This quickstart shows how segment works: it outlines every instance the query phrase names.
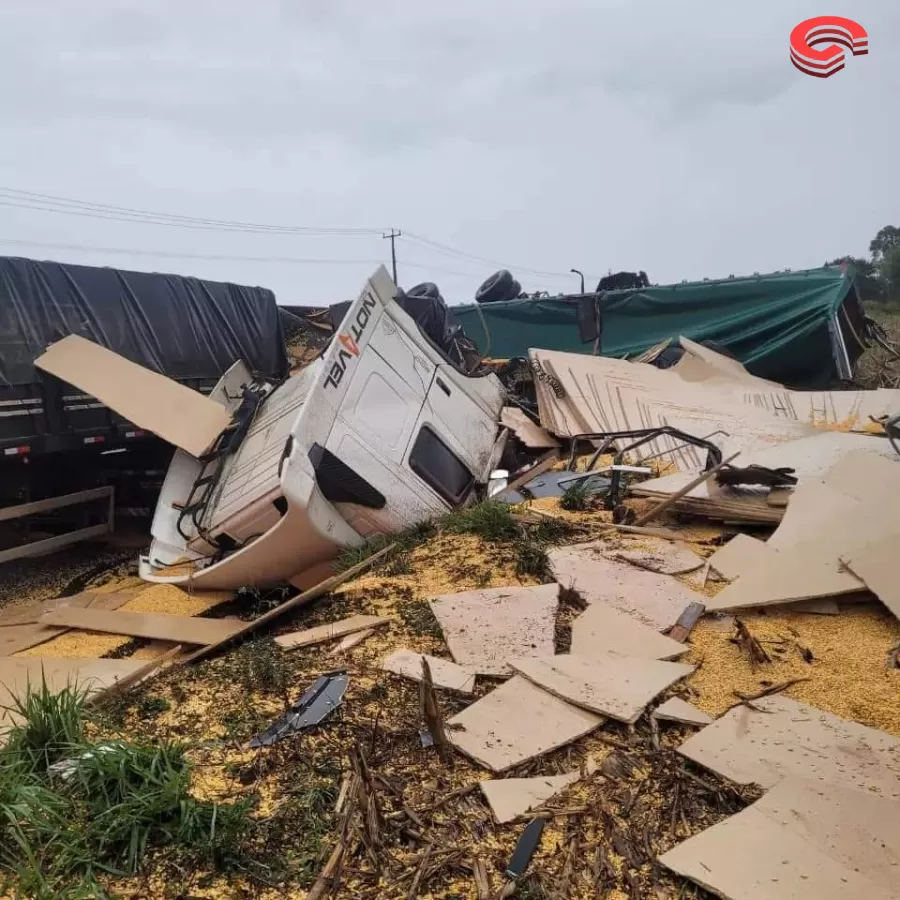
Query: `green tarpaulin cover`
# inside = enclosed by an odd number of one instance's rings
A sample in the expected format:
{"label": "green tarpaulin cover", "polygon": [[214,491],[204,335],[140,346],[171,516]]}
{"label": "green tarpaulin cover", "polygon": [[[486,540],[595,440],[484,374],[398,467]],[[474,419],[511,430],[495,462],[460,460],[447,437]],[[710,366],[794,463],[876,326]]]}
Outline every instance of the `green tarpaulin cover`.
{"label": "green tarpaulin cover", "polygon": [[[681,335],[697,341],[712,340],[728,349],[755,375],[793,385],[823,384],[838,376],[832,332],[837,312],[848,298],[855,310],[846,310],[862,331],[853,267],[830,267],[819,269],[610,292],[603,296],[601,308],[603,329],[600,354],[613,357],[634,356],[668,338],[676,339]],[[481,305],[480,309],[490,335],[486,334],[479,311],[474,305],[452,307],[453,317],[489,356],[496,358],[523,357],[531,347],[590,354],[593,347],[580,341],[576,312],[580,297],[559,297]],[[846,330],[847,316],[842,312],[839,320],[851,366],[864,348]]]}

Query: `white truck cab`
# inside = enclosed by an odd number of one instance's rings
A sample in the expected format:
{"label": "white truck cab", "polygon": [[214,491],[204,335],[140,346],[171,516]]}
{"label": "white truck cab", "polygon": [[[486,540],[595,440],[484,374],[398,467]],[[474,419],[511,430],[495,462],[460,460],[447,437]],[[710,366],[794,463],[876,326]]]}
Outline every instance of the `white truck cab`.
{"label": "white truck cab", "polygon": [[272,585],[287,580],[303,588],[326,576],[335,555],[343,548],[359,545],[374,535],[399,531],[472,501],[477,486],[488,481],[505,391],[495,375],[466,376],[449,361],[394,299],[396,288],[383,266],[367,282],[323,356],[276,387],[250,384],[250,372],[239,362],[222,379],[210,398],[238,414],[243,400],[254,394],[255,411],[237,446],[217,454],[215,449],[201,460],[182,450],[177,450],[158,500],[149,553],[141,558],[140,575],[147,580],[214,589]]}

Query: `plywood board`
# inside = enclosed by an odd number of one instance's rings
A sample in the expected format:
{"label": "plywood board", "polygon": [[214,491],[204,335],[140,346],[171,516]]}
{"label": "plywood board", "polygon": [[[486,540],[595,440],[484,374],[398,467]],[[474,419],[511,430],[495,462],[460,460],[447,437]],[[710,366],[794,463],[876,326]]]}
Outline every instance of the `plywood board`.
{"label": "plywood board", "polygon": [[117,611],[113,612],[91,609],[62,608],[43,614],[41,624],[123,635],[199,645],[211,645],[232,635],[243,626],[239,621],[193,617]]}
{"label": "plywood board", "polygon": [[587,710],[631,724],[639,718],[647,704],[660,693],[681,678],[693,673],[693,666],[608,653],[596,655],[589,659],[569,654],[557,655],[550,658],[513,660],[511,664],[515,671],[559,698]]}
{"label": "plywood board", "polygon": [[141,589],[128,589],[119,591],[104,593],[93,591],[85,591],[66,597],[55,598],[39,603],[28,603],[0,610],[0,627],[37,623],[45,612],[64,607],[89,608],[111,610],[118,609],[139,594]]}
{"label": "plywood board", "polygon": [[579,779],[579,772],[560,775],[526,778],[495,779],[480,782],[479,786],[498,824],[505,824],[541,805],[563,789]]}
{"label": "plywood board", "polygon": [[896,561],[900,547],[896,534],[873,542],[843,560],[854,575],[863,581],[867,587],[896,617],[900,618],[900,581],[897,577]]}
{"label": "plywood board", "polygon": [[431,601],[431,607],[440,625],[450,652],[457,663],[476,673],[496,676],[510,674],[508,659],[515,656],[552,655],[554,651],[555,623],[558,605],[559,585],[551,584],[531,587],[509,587],[474,590],[440,597]]}
{"label": "plywood board", "polygon": [[592,604],[572,622],[571,629],[572,637],[571,652],[583,658],[591,658],[595,655],[611,651],[631,656],[653,659],[673,659],[686,652],[689,648],[639,621],[632,616],[602,602]]}
{"label": "plywood board", "polygon": [[0,656],[5,657],[10,656],[30,648],[44,643],[59,635],[63,634],[68,629],[60,627],[49,627],[39,624],[27,624],[4,627],[0,627]]}
{"label": "plywood board", "polygon": [[829,784],[876,792],[889,799],[900,800],[900,740],[880,731],[862,726],[778,694],[754,701],[761,713],[740,704],[679,746],[682,755],[740,784],[756,783],[769,789],[788,776],[814,779],[825,786]]}
{"label": "plywood board", "polygon": [[562,701],[522,677],[514,677],[449,720],[447,732],[448,740],[457,749],[491,771],[502,772],[570,743],[594,730],[604,722],[603,718]]}
{"label": "plywood board", "polygon": [[51,345],[34,363],[36,367],[55,376],[94,397],[134,424],[151,432],[195,457],[201,456],[230,424],[231,416],[223,406],[174,380],[145,368],[91,341],[77,335],[70,335]]}
{"label": "plywood board", "polygon": [[643,542],[640,549],[621,549],[611,552],[612,557],[660,574],[669,575],[688,573],[701,568],[704,564],[705,560],[684,544],[665,540],[649,538]]}
{"label": "plywood board", "polygon": [[436,687],[457,691],[461,693],[471,694],[475,686],[475,674],[468,670],[448,660],[407,650],[401,649],[388,656],[383,662],[381,668],[385,670],[419,682],[423,680],[422,667],[423,658],[427,661],[433,682]]}
{"label": "plywood board", "polygon": [[712,717],[680,698],[671,697],[653,711],[652,716],[658,720],[671,721],[684,724],[704,726],[710,724],[714,721]]}
{"label": "plywood board", "polygon": [[336,656],[358,645],[366,640],[374,634],[377,629],[372,628],[357,632],[346,636],[328,652],[328,656]]}
{"label": "plywood board", "polygon": [[390,623],[391,619],[383,617],[364,615],[358,615],[335,622],[325,624],[316,627],[282,635],[275,638],[275,643],[285,649],[295,649],[321,643],[350,634]]}
{"label": "plywood board", "polygon": [[772,548],[767,547],[765,542],[746,534],[737,534],[726,544],[718,549],[709,559],[710,566],[726,579],[733,580],[746,572],[751,572],[764,564]]}
{"label": "plywood board", "polygon": [[818,900],[890,900],[897,897],[897,874],[900,869],[900,804],[872,794],[811,781],[787,780],[748,808],[673,848],[658,859],[664,866],[728,900],[795,900],[814,897]]}
{"label": "plywood board", "polygon": [[692,602],[704,602],[706,598],[684,586],[673,577],[651,572],[607,557],[610,547],[601,541],[584,544],[555,548],[548,553],[553,575],[562,586],[576,590],[587,603],[606,603],[632,616],[642,623],[659,631],[665,631],[674,625],[685,608]]}

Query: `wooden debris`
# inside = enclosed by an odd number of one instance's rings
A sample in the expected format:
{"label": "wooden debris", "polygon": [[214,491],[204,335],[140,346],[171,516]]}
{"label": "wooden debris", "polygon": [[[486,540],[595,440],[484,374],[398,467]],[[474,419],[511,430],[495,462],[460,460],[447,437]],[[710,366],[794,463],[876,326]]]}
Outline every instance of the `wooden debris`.
{"label": "wooden debris", "polygon": [[423,662],[427,664],[434,686],[471,695],[475,686],[475,675],[470,671],[448,660],[413,652],[402,648],[388,656],[382,663],[382,669],[418,682],[422,680],[424,669]]}
{"label": "wooden debris", "polygon": [[357,615],[336,622],[324,624],[316,627],[281,635],[275,638],[275,643],[284,649],[289,650],[296,649],[321,643],[346,635],[379,627],[391,623],[390,618],[366,615]]}
{"label": "wooden debris", "polygon": [[571,628],[572,637],[571,652],[584,658],[591,658],[594,654],[612,651],[627,655],[655,659],[672,659],[688,651],[687,647],[610,605],[600,602],[592,604],[573,621]]}
{"label": "wooden debris", "polygon": [[102,702],[114,695],[119,695],[147,678],[176,658],[182,650],[182,645],[178,644],[160,655],[152,659],[132,673],[124,676],[101,692],[93,696],[89,702]]}
{"label": "wooden debris", "polygon": [[700,474],[679,490],[672,494],[636,520],[635,527],[642,527],[663,513],[696,488],[712,479],[715,475],[739,456],[740,452],[733,454],[714,467]]}
{"label": "wooden debris", "polygon": [[677,723],[704,726],[710,724],[714,721],[712,717],[683,700],[676,697],[672,697],[656,708],[651,715],[653,719],[677,722]]}
{"label": "wooden debris", "polygon": [[497,824],[503,824],[512,821],[536,808],[571,784],[578,780],[579,772],[560,775],[528,778],[495,779],[480,782],[479,786],[491,809]]}
{"label": "wooden debris", "polygon": [[705,604],[698,601],[694,601],[684,610],[673,627],[668,631],[668,637],[677,642],[682,644],[687,640],[696,624],[705,612]]}
{"label": "wooden debris", "polygon": [[508,483],[502,493],[512,492],[518,490],[530,481],[552,468],[559,461],[559,455],[558,451],[554,449],[542,456],[535,464]]}
{"label": "wooden debris", "polygon": [[663,575],[672,575],[683,574],[695,571],[705,564],[705,560],[682,543],[658,539],[640,549],[624,549],[613,551],[611,557]]}
{"label": "wooden debris", "polygon": [[809,681],[809,678],[803,677],[791,679],[765,688],[753,694],[748,694],[738,691],[732,692],[745,704],[782,692],[787,689],[796,684]]}
{"label": "wooden debris", "polygon": [[373,628],[347,635],[334,647],[328,651],[328,656],[336,656],[364,642],[375,633],[376,629]]}
{"label": "wooden debris", "polygon": [[391,544],[347,570],[324,581],[300,594],[245,625],[227,639],[198,650],[185,660],[185,664],[196,662],[209,656],[221,649],[231,641],[245,636],[281,617],[286,613],[310,603],[366,570],[396,549],[396,544]]}
{"label": "wooden debris", "polygon": [[41,624],[138,637],[201,645],[209,645],[231,638],[241,627],[241,623],[222,619],[100,610],[102,609],[61,607],[43,614]]}
{"label": "wooden debris", "polygon": [[754,669],[759,665],[771,662],[771,658],[761,644],[752,634],[742,620],[736,618],[734,623],[736,631],[736,635],[735,640],[739,647],[747,654]]}
{"label": "wooden debris", "polygon": [[472,864],[473,877],[476,885],[477,900],[492,900],[492,890],[491,883],[487,866],[483,859],[475,859]]}
{"label": "wooden debris", "polygon": [[444,757],[448,745],[443,718],[433,682],[430,668],[427,657],[421,656],[420,704],[422,716],[427,729],[440,755]]}

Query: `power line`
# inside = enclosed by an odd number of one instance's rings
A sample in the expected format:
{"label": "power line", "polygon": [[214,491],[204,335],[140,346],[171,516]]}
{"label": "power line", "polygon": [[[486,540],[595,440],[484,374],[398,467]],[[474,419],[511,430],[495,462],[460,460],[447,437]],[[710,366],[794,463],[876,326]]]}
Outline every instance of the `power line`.
{"label": "power line", "polygon": [[321,227],[263,224],[234,220],[209,218],[169,213],[162,213],[138,208],[86,201],[50,194],[44,194],[0,186],[0,194],[9,195],[8,199],[42,204],[41,208],[50,207],[60,207],[122,215],[136,219],[150,219],[162,222],[177,222],[242,229],[259,230],[266,232],[326,235],[376,235],[384,230],[379,228],[325,226]]}
{"label": "power line", "polygon": [[[5,244],[36,247],[44,249],[137,256],[200,260],[205,261],[226,261],[277,264],[308,265],[382,265],[384,260],[372,258],[362,259],[305,257],[241,256],[229,254],[201,254],[177,251],[136,248],[108,247],[103,246],[35,241],[0,237],[0,244]],[[404,266],[468,278],[478,277],[470,273],[447,269],[427,263],[404,261]]]}

